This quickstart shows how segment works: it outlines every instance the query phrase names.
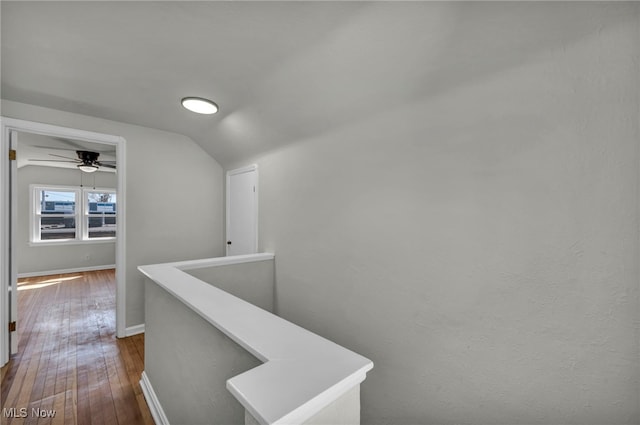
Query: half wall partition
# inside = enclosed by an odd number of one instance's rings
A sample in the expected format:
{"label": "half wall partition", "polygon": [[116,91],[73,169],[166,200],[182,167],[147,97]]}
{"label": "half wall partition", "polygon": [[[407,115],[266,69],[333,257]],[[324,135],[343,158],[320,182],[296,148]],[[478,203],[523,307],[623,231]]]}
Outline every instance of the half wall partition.
{"label": "half wall partition", "polygon": [[274,314],[274,254],[264,253],[143,266],[137,268],[148,278],[145,285],[145,369],[141,384],[156,423],[283,424],[310,424],[314,423],[355,424],[360,422],[359,386],[374,365],[370,360],[281,318]]}

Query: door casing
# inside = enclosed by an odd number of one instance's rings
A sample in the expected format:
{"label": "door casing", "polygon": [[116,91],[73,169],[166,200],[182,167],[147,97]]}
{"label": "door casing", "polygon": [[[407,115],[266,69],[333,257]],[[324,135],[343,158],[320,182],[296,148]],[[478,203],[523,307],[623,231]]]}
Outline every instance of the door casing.
{"label": "door casing", "polygon": [[[116,149],[117,175],[118,210],[116,249],[116,336],[121,337],[126,337],[126,286],[125,282],[126,262],[126,177],[126,141],[123,137],[24,120],[5,117],[0,117],[0,261],[0,367],[8,363],[10,352],[9,339],[10,305],[9,289],[13,274],[11,264],[11,243],[9,239],[11,232],[11,209],[15,202],[15,188],[12,192],[11,185],[16,183],[10,181],[11,165],[8,156],[10,148],[10,133],[14,131],[66,138],[113,145]],[[20,155],[19,145],[17,155]]]}
{"label": "door casing", "polygon": [[[248,166],[228,171],[226,177],[226,241],[227,239],[226,251],[227,255],[249,254],[258,253],[258,167],[256,163]],[[248,252],[232,252],[234,246],[228,244],[229,240],[233,243],[233,238],[239,235],[232,235],[232,224],[233,218],[232,205],[231,182],[233,178],[250,173],[253,177],[253,183],[254,189],[252,207],[253,211],[251,211],[252,217],[247,224],[250,228],[248,232],[250,240],[246,241]],[[250,234],[252,230],[253,234]]]}

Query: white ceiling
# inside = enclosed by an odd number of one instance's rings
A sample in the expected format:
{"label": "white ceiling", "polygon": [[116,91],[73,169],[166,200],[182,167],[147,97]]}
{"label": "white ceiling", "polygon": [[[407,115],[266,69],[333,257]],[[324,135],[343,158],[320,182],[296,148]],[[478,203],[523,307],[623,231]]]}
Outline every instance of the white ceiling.
{"label": "white ceiling", "polygon": [[[2,2],[1,6],[2,30],[2,98],[171,131],[189,136],[222,163],[236,160],[286,139],[287,128],[279,121],[293,105],[282,105],[283,99],[269,95],[269,80],[277,77],[283,66],[325,39],[332,32],[343,25],[365,5],[353,3],[325,3],[143,2]],[[186,96],[208,97],[218,103],[221,109],[216,116],[200,116],[184,110],[179,100]]]}
{"label": "white ceiling", "polygon": [[[608,6],[563,3],[405,2],[178,2],[1,1],[2,98],[176,132],[189,136],[225,166],[247,160],[254,155],[373,117],[384,119],[389,111],[457,89],[478,78],[489,78],[521,65],[539,51],[588,34],[589,9]],[[220,112],[212,116],[198,116],[183,109],[178,101],[185,96],[209,97],[220,105]],[[625,19],[610,8],[609,19]],[[535,14],[543,14],[544,19],[524,19]],[[501,35],[519,33],[518,39]]]}

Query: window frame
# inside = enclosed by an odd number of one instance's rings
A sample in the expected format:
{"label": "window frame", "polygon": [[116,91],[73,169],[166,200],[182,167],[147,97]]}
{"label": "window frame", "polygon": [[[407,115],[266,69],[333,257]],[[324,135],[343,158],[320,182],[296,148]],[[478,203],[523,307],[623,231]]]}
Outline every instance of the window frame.
{"label": "window frame", "polygon": [[[82,195],[83,208],[82,217],[82,241],[89,241],[93,242],[104,241],[112,241],[116,239],[117,235],[117,230],[113,227],[116,232],[116,236],[98,237],[89,237],[90,231],[89,221],[91,217],[95,218],[100,217],[104,218],[106,217],[113,218],[117,221],[118,212],[117,207],[118,203],[117,198],[117,194],[115,189],[101,188],[82,188]],[[105,214],[99,215],[96,214],[92,215],[89,208],[89,203],[88,194],[91,193],[108,193],[116,195],[115,209],[114,213],[107,216]]]}
{"label": "window frame", "polygon": [[[62,245],[96,243],[113,243],[117,238],[117,229],[116,236],[100,237],[89,238],[89,204],[88,193],[112,193],[117,196],[117,189],[109,188],[92,188],[71,186],[40,184],[30,184],[30,219],[31,223],[30,227],[29,246]],[[63,218],[69,218],[73,217],[75,220],[75,238],[57,239],[41,239],[41,219],[43,216],[41,209],[40,193],[45,190],[49,191],[74,192],[76,197],[74,214],[60,214],[59,216]],[[117,197],[116,200],[116,212],[109,216],[115,218],[117,223],[118,207]],[[55,218],[58,215],[52,214],[46,214]]]}

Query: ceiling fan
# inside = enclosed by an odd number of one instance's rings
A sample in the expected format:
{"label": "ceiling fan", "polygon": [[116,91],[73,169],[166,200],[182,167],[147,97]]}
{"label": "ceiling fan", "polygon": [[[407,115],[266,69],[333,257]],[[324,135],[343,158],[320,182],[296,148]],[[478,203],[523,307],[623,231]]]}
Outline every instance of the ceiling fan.
{"label": "ceiling fan", "polygon": [[78,157],[77,159],[49,153],[50,156],[65,158],[64,160],[29,159],[29,161],[63,162],[76,163],[79,169],[84,172],[91,173],[97,171],[101,167],[116,169],[115,161],[98,161],[100,153],[91,151],[81,150],[76,151]]}

